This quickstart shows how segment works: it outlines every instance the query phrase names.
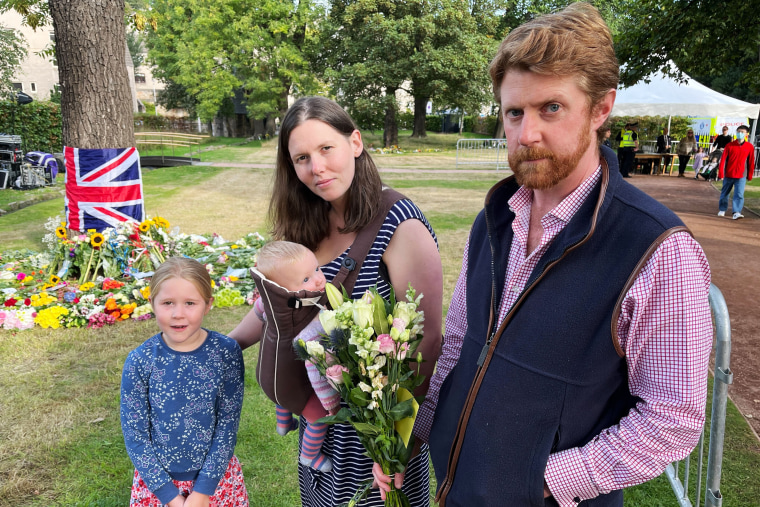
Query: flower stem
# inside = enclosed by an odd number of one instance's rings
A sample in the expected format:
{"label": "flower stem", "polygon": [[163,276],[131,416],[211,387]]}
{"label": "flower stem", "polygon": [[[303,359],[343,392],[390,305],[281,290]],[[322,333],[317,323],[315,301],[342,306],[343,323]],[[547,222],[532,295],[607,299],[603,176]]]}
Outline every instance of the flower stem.
{"label": "flower stem", "polygon": [[79,281],[79,285],[85,283],[88,277],[90,268],[91,266],[94,255],[94,249],[91,249],[91,254],[85,271]]}

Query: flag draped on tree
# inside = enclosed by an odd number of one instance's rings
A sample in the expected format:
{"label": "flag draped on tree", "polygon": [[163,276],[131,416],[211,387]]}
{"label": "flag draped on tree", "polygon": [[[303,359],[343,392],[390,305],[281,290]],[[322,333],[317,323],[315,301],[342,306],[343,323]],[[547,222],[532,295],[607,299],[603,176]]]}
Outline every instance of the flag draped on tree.
{"label": "flag draped on tree", "polygon": [[100,231],[106,228],[116,226],[123,222],[134,220],[140,222],[144,220],[144,210],[141,173],[138,153],[135,147],[112,149],[85,149],[65,147],[64,152],[66,172],[66,196],[65,200],[67,224],[70,229],[82,231],[93,229]]}

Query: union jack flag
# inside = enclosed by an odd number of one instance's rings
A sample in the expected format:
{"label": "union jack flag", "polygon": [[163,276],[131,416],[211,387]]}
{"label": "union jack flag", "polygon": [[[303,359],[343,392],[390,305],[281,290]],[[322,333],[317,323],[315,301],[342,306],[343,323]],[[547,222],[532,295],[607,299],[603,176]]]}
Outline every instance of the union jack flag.
{"label": "union jack flag", "polygon": [[138,153],[135,147],[115,149],[85,149],[64,147],[64,157],[66,169],[66,196],[65,201],[67,222],[70,229],[82,231],[93,229],[100,231],[127,221],[136,221],[140,222],[144,220],[144,208],[140,165]]}

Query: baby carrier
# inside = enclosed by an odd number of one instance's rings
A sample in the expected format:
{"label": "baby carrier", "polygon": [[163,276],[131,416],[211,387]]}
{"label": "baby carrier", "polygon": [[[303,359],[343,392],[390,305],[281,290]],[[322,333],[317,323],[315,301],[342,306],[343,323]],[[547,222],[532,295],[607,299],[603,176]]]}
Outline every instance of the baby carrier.
{"label": "baby carrier", "polygon": [[[299,291],[292,292],[269,280],[256,269],[251,267],[250,272],[259,291],[267,318],[261,341],[256,373],[256,379],[266,395],[277,404],[296,414],[300,415],[313,391],[303,362],[296,357],[292,342],[296,335],[310,323],[327,303],[326,292]],[[359,232],[332,283],[337,287],[345,286],[347,293],[351,293],[361,267],[388,213],[395,203],[405,197],[394,190],[387,188],[382,191],[381,208],[374,220]]]}
{"label": "baby carrier", "polygon": [[717,179],[718,167],[723,153],[723,149],[716,149],[711,153],[707,162],[702,167],[698,173],[695,178],[701,177],[708,181]]}

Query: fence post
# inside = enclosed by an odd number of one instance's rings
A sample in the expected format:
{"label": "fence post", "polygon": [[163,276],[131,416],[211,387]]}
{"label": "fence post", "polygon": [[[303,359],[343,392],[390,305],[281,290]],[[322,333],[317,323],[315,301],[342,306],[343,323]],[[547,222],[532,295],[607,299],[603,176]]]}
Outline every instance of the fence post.
{"label": "fence post", "polygon": [[730,368],[731,336],[730,320],[726,303],[721,291],[712,283],[709,294],[709,299],[714,318],[716,329],[716,347],[714,381],[710,436],[710,443],[708,453],[708,465],[705,495],[705,507],[720,507],[722,503],[722,496],[720,490],[720,484],[722,468],[723,446],[725,434],[725,425],[728,387],[733,381],[733,374]]}
{"label": "fence post", "polygon": [[[733,382],[733,374],[730,369],[731,335],[729,315],[725,300],[720,290],[712,283],[709,292],[709,302],[715,327],[715,362],[712,406],[704,502],[704,507],[722,507],[722,497],[720,486],[724,442],[728,387]],[[703,428],[698,445],[697,482],[693,505],[689,498],[689,465],[692,454],[684,459],[684,482],[679,479],[679,462],[670,463],[664,472],[675,494],[679,507],[700,507],[703,470],[703,455],[705,432]]]}

